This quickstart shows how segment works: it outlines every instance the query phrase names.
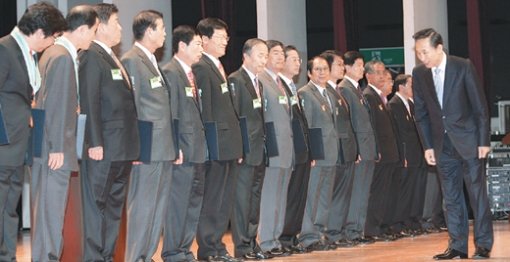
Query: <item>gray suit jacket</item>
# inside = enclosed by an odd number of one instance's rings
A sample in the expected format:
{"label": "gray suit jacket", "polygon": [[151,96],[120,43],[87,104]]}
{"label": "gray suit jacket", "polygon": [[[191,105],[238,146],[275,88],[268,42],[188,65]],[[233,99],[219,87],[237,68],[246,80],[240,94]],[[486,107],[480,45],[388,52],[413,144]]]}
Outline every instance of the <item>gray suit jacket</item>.
{"label": "gray suit jacket", "polygon": [[[294,150],[292,126],[292,117],[291,119],[292,110],[290,100],[286,92],[282,91],[275,80],[265,71],[264,71],[258,76],[264,87],[265,111],[264,110],[265,123],[273,122],[274,124],[279,155],[269,158],[269,166],[271,167],[290,168],[293,164],[294,154]],[[280,103],[280,97],[285,97],[286,104]]]}
{"label": "gray suit jacket", "polygon": [[36,95],[36,108],[45,110],[45,121],[41,160],[43,164],[47,162],[49,153],[64,152],[64,163],[61,170],[78,171],[78,166],[76,150],[76,134],[77,112],[78,103],[77,96],[76,76],[74,66],[73,58],[63,46],[59,45],[53,45],[46,50],[42,56],[39,66],[41,72],[42,80],[41,87]]}
{"label": "gray suit jacket", "polygon": [[376,148],[376,142],[369,111],[369,106],[367,103],[360,90],[357,90],[350,81],[344,78],[339,84],[341,90],[341,94],[345,99],[349,106],[352,125],[356,137],[358,149],[358,153],[361,157],[362,160],[376,160],[378,156]]}
{"label": "gray suit jacket", "polygon": [[175,160],[177,156],[176,152],[176,143],[174,140],[174,129],[172,121],[172,114],[170,106],[170,100],[168,84],[164,77],[160,80],[161,86],[152,88],[150,80],[156,77],[160,77],[157,70],[153,65],[145,54],[140,48],[134,46],[122,57],[121,61],[129,75],[131,76],[134,90],[135,100],[139,120],[149,121],[153,123],[153,128],[151,154],[151,161],[168,161]]}
{"label": "gray suit jacket", "polygon": [[32,94],[32,88],[30,84],[26,66],[21,49],[12,36],[8,35],[0,39],[0,106],[3,113],[10,144],[0,146],[0,166],[18,166],[22,165],[27,147],[30,130],[29,125],[31,96]]}
{"label": "gray suit jacket", "polygon": [[169,82],[170,95],[171,99],[171,109],[173,118],[179,120],[178,123],[179,140],[178,145],[180,150],[182,150],[185,162],[202,163],[206,162],[206,155],[207,147],[204,128],[201,115],[200,104],[200,100],[190,95],[185,89],[191,87],[185,71],[174,57],[168,64],[163,67],[163,71]]}
{"label": "gray suit jacket", "polygon": [[136,111],[134,100],[133,93],[128,84],[129,79],[124,79],[114,80],[112,74],[112,70],[119,69],[112,57],[99,45],[93,42],[88,50],[81,51],[79,56],[80,66],[79,76],[80,86],[80,103],[81,113],[87,115],[87,121],[85,133],[85,142],[83,156],[87,156],[89,147],[103,146],[104,150],[104,159],[111,161],[120,161],[137,160],[139,153],[139,138]]}
{"label": "gray suit jacket", "polygon": [[[228,80],[229,84],[233,90],[232,96],[234,107],[240,118],[245,117],[247,124],[247,129],[250,151],[243,155],[243,160],[247,164],[255,166],[262,164],[264,157],[264,141],[265,137],[264,126],[264,114],[263,116],[264,100],[262,96],[261,100],[261,104],[260,108],[254,108],[253,100],[257,98],[257,94],[248,73],[242,68],[228,76]],[[263,94],[262,84],[259,83],[261,94]]]}
{"label": "gray suit jacket", "polygon": [[328,95],[330,96],[334,112],[331,112],[327,101],[312,82],[310,82],[298,90],[298,95],[307,120],[308,126],[310,128],[322,128],[322,137],[324,148],[325,159],[316,161],[316,166],[335,166],[338,160],[339,144],[339,138],[335,127],[334,116],[338,111],[336,109],[337,104],[335,102],[333,98],[333,94]]}

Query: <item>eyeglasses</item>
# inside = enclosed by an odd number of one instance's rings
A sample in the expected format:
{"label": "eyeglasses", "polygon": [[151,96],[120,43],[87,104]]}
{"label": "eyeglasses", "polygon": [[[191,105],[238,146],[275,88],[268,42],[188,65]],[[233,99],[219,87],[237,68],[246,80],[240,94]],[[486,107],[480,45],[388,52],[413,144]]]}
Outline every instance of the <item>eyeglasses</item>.
{"label": "eyeglasses", "polygon": [[230,37],[226,35],[215,35],[211,36],[214,37],[218,39],[227,41],[227,43],[230,39]]}
{"label": "eyeglasses", "polygon": [[318,72],[329,72],[329,67],[316,67],[312,69],[313,71]]}

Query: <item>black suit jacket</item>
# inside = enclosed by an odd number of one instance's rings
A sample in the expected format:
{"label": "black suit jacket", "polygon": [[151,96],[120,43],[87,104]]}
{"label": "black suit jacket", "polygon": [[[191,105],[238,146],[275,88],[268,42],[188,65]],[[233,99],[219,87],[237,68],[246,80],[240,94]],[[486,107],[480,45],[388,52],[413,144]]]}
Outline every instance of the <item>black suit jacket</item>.
{"label": "black suit jacket", "polygon": [[230,88],[214,63],[209,57],[203,55],[199,62],[193,65],[192,68],[195,78],[197,86],[201,91],[202,109],[203,122],[216,122],[218,130],[219,160],[232,160],[242,157],[242,142],[238,118],[232,103]]}
{"label": "black suit jacket", "polygon": [[261,164],[264,159],[264,139],[265,135],[264,128],[264,118],[263,111],[265,104],[264,104],[262,83],[259,82],[261,101],[261,106],[258,108],[254,108],[254,99],[257,99],[257,94],[254,88],[254,86],[247,72],[242,67],[228,76],[228,82],[233,91],[232,95],[234,107],[239,117],[244,117],[246,118],[249,141],[250,151],[243,156],[243,158],[246,164],[257,166]]}
{"label": "black suit jacket", "polygon": [[380,162],[385,163],[399,162],[399,155],[392,117],[383,102],[378,93],[369,85],[364,89],[363,93],[369,105],[372,123],[376,139],[378,152],[380,155]]}
{"label": "black suit jacket", "polygon": [[339,157],[339,164],[355,161],[357,157],[357,148],[356,139],[352,127],[350,114],[349,109],[349,105],[339,92],[333,87],[328,84],[328,89],[334,96],[337,102],[338,106],[338,114],[336,114],[336,127],[340,140],[340,144],[342,152],[340,152]]}
{"label": "black suit jacket", "polygon": [[420,167],[425,165],[423,151],[413,116],[408,111],[403,101],[398,95],[394,95],[388,103],[388,107],[393,117],[396,129],[398,148],[399,146],[400,158],[403,164],[406,159],[407,161],[407,167]]}
{"label": "black suit jacket", "polygon": [[112,70],[119,69],[112,57],[97,43],[93,42],[88,50],[81,51],[79,55],[80,66],[79,70],[80,92],[80,101],[81,113],[87,114],[87,122],[85,131],[84,156],[88,157],[88,148],[93,147],[102,146],[104,150],[104,159],[112,161],[123,161],[134,160],[138,158],[139,150],[139,137],[137,125],[137,118],[135,104],[133,94],[129,84],[129,79],[114,80]]}
{"label": "black suit jacket", "polygon": [[184,162],[203,163],[206,161],[207,143],[206,145],[205,133],[200,110],[200,97],[196,98],[186,91],[186,88],[192,88],[186,74],[176,58],[172,58],[170,62],[163,67],[163,71],[169,82],[171,98],[171,109],[173,118],[178,120],[178,127],[179,137],[178,148],[183,151]]}
{"label": "black suit jacket", "polygon": [[[302,164],[306,163],[310,161],[309,157],[308,128],[308,124],[304,113],[299,103],[299,99],[297,95],[293,95],[289,87],[285,81],[281,78],[282,85],[283,85],[288,96],[291,97],[291,101],[292,117],[293,127],[299,127],[300,131],[293,129],[293,139],[295,155],[295,164]],[[297,132],[302,132],[303,136],[298,135]]]}
{"label": "black suit jacket", "polygon": [[3,113],[7,133],[10,140],[10,144],[0,146],[0,166],[19,166],[23,164],[25,153],[27,149],[28,141],[30,130],[29,125],[32,88],[30,84],[27,69],[22,52],[15,39],[12,36],[8,35],[0,39],[0,106]]}
{"label": "black suit jacket", "polygon": [[447,56],[444,84],[443,99],[443,108],[441,108],[436,93],[431,70],[422,64],[415,67],[413,71],[413,82],[416,122],[418,126],[424,149],[434,149],[436,156],[441,152],[445,133],[448,135],[453,145],[461,156],[465,159],[478,158],[478,146],[490,146],[490,126],[487,103],[484,91],[478,78],[473,65],[469,60],[453,56]]}

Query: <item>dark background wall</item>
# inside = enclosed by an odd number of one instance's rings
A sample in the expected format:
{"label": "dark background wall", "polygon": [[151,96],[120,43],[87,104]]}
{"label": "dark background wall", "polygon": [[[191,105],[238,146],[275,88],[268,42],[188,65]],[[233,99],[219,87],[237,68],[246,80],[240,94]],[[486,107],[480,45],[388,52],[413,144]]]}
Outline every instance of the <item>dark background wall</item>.
{"label": "dark background wall", "polygon": [[[479,0],[480,10],[484,67],[485,82],[492,115],[496,116],[497,112],[496,103],[500,100],[510,100],[510,52],[508,52],[508,43],[510,43],[510,17],[507,12],[510,8],[510,0]],[[241,49],[245,40],[257,36],[256,0],[188,0],[186,1],[172,1],[173,19],[173,26],[183,24],[196,25],[202,17],[211,16],[220,17],[228,23],[230,28],[229,33],[231,38],[226,56],[222,60],[228,73],[238,68],[242,62]],[[392,47],[403,46],[403,31],[402,0],[345,0],[345,10],[347,37],[347,45],[349,49],[377,47]],[[306,0],[307,37],[308,53],[310,57],[318,54],[325,50],[334,48],[333,18],[334,14],[332,10],[332,0]],[[469,57],[466,6],[467,0],[448,0],[449,53],[463,57]],[[0,0],[0,36],[8,34],[16,23],[16,0]]]}

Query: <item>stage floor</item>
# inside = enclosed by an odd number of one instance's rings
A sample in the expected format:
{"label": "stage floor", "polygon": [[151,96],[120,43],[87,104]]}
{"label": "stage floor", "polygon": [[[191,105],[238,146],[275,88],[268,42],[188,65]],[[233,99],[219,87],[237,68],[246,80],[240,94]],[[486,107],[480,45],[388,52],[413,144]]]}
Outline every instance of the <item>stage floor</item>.
{"label": "stage floor", "polygon": [[[268,260],[272,262],[323,261],[399,261],[403,262],[420,261],[433,261],[432,256],[443,251],[447,245],[448,237],[446,232],[423,235],[412,238],[405,238],[392,242],[377,242],[373,244],[358,246],[350,248],[343,248],[332,251],[323,251],[291,256],[283,258],[277,258]],[[510,223],[506,220],[494,222],[494,227],[495,241],[491,255],[491,261],[510,261]],[[30,236],[28,231],[24,231],[20,236],[18,244],[17,256],[18,262],[30,262]],[[227,234],[224,239],[229,251],[233,254],[233,247],[230,234]],[[472,226],[471,228],[469,246],[469,257],[471,257],[474,250]],[[162,261],[160,254],[161,242],[160,246],[154,258],[154,261]],[[195,253],[197,248],[195,243],[192,248]]]}

